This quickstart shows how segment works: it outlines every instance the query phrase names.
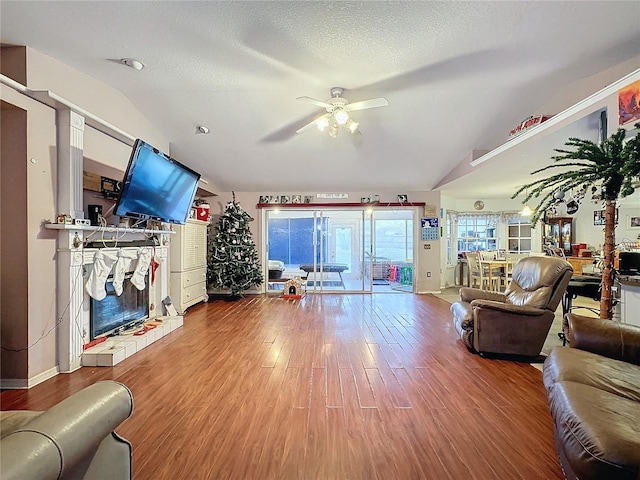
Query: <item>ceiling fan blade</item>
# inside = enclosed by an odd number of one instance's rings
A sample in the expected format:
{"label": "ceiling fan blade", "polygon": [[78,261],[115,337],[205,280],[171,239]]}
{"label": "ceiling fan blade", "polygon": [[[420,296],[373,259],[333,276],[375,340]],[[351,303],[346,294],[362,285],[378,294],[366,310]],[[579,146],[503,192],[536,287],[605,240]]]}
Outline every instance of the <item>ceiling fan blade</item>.
{"label": "ceiling fan blade", "polygon": [[361,110],[366,109],[387,106],[389,105],[388,99],[384,98],[380,97],[380,98],[371,99],[353,103],[348,104],[343,108],[347,111]]}
{"label": "ceiling fan blade", "polygon": [[314,104],[315,105],[325,108],[330,108],[334,107],[330,104],[314,99],[313,98],[304,96],[305,97],[297,97],[297,100],[299,100]]}
{"label": "ceiling fan blade", "polygon": [[317,126],[317,122],[322,118],[327,118],[327,119],[332,115],[328,113],[327,113],[315,119],[309,123],[300,128],[300,129],[296,130],[296,133],[302,133],[311,129]]}

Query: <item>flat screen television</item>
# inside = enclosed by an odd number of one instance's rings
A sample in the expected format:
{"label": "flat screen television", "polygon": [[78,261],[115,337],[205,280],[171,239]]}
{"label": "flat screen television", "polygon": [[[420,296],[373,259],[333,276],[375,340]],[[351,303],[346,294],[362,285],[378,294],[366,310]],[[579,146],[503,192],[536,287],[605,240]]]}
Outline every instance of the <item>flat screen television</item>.
{"label": "flat screen television", "polygon": [[123,183],[119,194],[114,213],[118,216],[132,218],[140,220],[154,220],[162,222],[178,224],[185,224],[189,214],[198,186],[201,175],[145,142],[137,138],[133,146]]}

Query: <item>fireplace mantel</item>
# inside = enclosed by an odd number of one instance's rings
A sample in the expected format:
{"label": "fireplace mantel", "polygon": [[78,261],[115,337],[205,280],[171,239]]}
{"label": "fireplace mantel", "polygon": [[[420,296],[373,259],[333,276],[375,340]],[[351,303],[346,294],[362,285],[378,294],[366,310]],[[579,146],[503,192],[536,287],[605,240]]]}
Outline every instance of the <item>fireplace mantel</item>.
{"label": "fireplace mantel", "polygon": [[115,233],[121,235],[125,235],[151,234],[155,235],[172,234],[176,232],[172,230],[142,229],[109,226],[77,225],[69,224],[47,223],[43,226],[48,229],[57,230],[91,231],[102,231],[106,233]]}

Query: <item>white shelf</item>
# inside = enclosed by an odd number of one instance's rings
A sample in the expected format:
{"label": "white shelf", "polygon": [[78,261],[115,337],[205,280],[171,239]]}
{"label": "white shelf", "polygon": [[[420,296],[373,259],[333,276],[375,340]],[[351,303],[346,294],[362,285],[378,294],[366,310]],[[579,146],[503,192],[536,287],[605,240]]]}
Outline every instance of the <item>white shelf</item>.
{"label": "white shelf", "polygon": [[61,224],[48,223],[44,225],[46,229],[59,230],[70,230],[93,231],[102,231],[110,233],[117,233],[122,234],[129,233],[134,234],[138,233],[149,234],[174,234],[175,232],[171,230],[144,229],[130,228],[126,228],[111,226],[101,226],[83,225]]}
{"label": "white shelf", "polygon": [[605,99],[613,95],[626,86],[640,78],[640,69],[637,69],[624,77],[554,116],[546,121],[509,140],[500,146],[470,162],[473,167],[477,166],[508,151],[514,147],[533,138],[536,139],[543,135],[551,133],[585,116],[585,111],[589,112]]}

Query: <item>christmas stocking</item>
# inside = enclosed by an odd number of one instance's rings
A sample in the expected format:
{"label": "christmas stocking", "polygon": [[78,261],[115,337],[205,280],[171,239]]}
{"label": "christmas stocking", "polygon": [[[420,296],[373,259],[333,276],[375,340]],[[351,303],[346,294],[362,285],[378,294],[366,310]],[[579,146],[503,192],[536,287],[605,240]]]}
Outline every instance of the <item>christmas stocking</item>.
{"label": "christmas stocking", "polygon": [[94,259],[93,268],[85,286],[87,293],[93,298],[99,301],[103,300],[106,296],[106,291],[105,286],[108,276],[117,260],[118,257],[114,253],[104,252],[99,250],[95,255]]}
{"label": "christmas stocking", "polygon": [[121,249],[115,268],[113,283],[114,289],[117,295],[120,296],[123,291],[123,285],[125,274],[129,271],[131,271],[131,266],[133,262],[138,257],[137,250],[127,250]]}
{"label": "christmas stocking", "polygon": [[154,285],[155,283],[156,270],[161,264],[160,259],[156,256],[154,255],[151,260],[150,266],[151,276],[151,285]]}
{"label": "christmas stocking", "polygon": [[135,270],[131,279],[131,283],[139,290],[144,290],[145,286],[145,277],[149,269],[150,264],[152,256],[152,248],[140,248],[137,264]]}

